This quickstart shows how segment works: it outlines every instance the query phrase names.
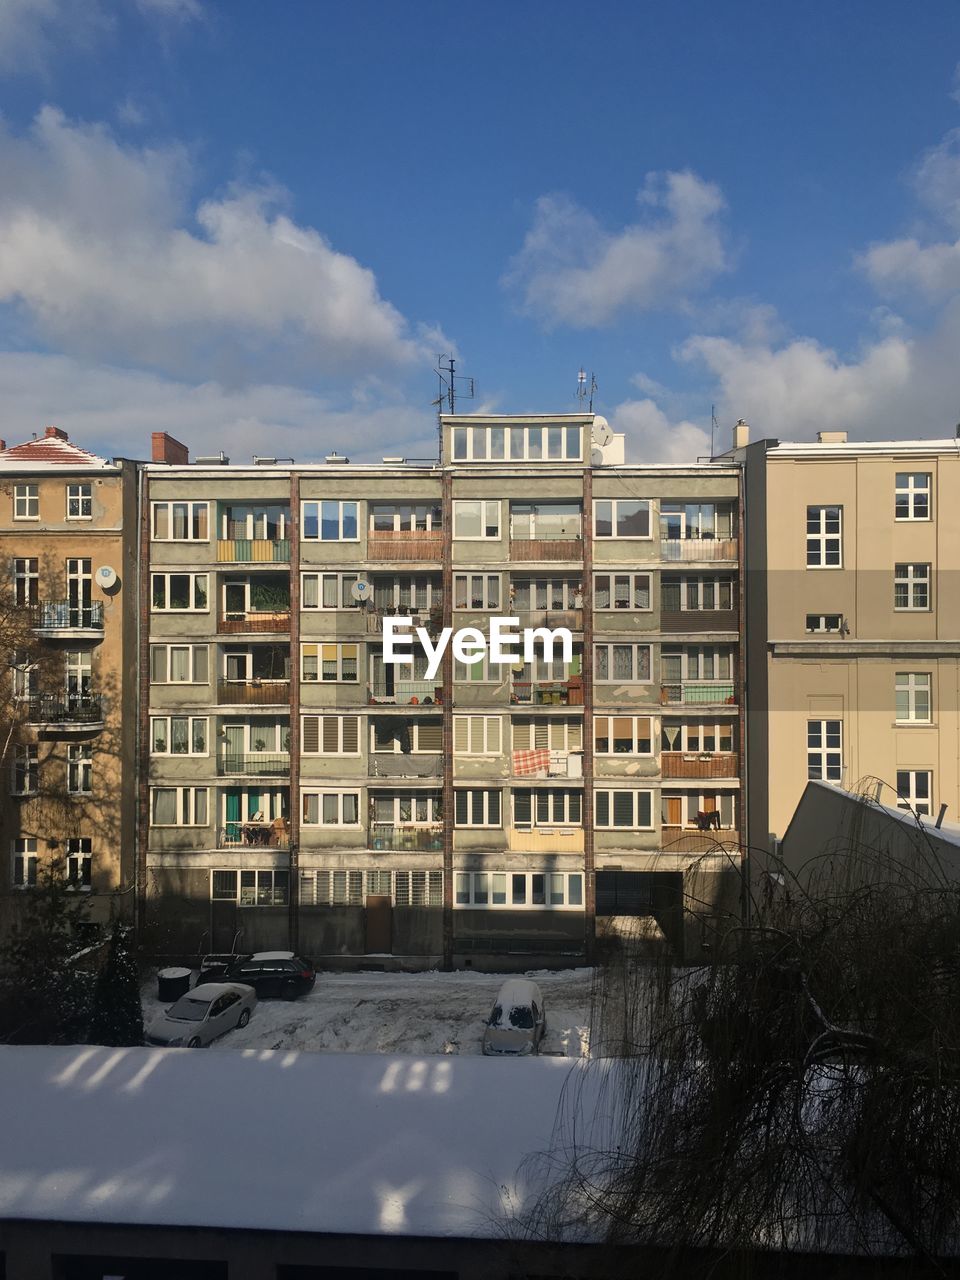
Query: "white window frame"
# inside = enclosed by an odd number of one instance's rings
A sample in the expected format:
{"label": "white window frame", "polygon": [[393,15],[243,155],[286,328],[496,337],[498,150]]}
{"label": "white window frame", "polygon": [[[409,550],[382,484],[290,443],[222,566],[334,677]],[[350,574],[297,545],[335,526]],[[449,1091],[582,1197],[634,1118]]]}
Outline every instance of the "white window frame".
{"label": "white window frame", "polygon": [[[932,612],[932,565],[927,562],[904,562],[895,564],[894,573],[894,612]],[[897,604],[898,589],[906,589],[907,604]],[[923,599],[923,603],[915,603],[919,595]]]}
{"label": "white window frame", "polygon": [[[150,793],[149,826],[170,829],[181,827],[210,827],[211,821],[209,787],[179,786],[151,786]],[[157,792],[175,792],[176,821],[169,823],[156,823],[155,818],[155,809]],[[197,810],[204,807],[207,811],[202,821],[197,820]],[[204,800],[200,805],[199,798],[202,792]]]}
{"label": "white window frame", "polygon": [[[311,499],[301,501],[301,541],[359,543],[361,529],[359,500]],[[325,505],[330,507],[337,506],[337,524],[338,536],[331,538],[323,537],[323,509]],[[356,533],[351,537],[344,536],[345,516],[349,508],[353,508],[353,514]],[[316,519],[317,529],[316,536],[308,535],[306,531],[309,508],[315,508],[315,513],[309,513],[310,517]]]}
{"label": "white window frame", "polygon": [[92,837],[69,837],[66,841],[66,855],[67,889],[78,892],[90,892],[92,888]]}
{"label": "white window frame", "polygon": [[17,607],[26,607],[39,603],[39,557],[13,557],[12,572],[14,587],[14,597]]}
{"label": "white window frame", "polygon": [[[176,644],[172,643],[160,644],[150,644],[150,670],[151,684],[164,685],[209,684],[209,648],[207,644]],[[190,677],[188,680],[174,680],[170,678],[172,651],[184,650],[188,652]],[[165,655],[166,678],[162,680],[154,680],[154,651],[163,651]],[[198,650],[205,654],[207,666],[207,676],[199,680],[196,676]]]}
{"label": "white window frame", "polygon": [[[249,503],[240,499],[230,499],[222,504],[219,532],[222,541],[252,541],[275,542],[285,541],[289,539],[291,528],[291,519],[288,507],[284,500],[269,501]],[[278,508],[278,532],[275,538],[267,536],[268,509]],[[230,533],[230,525],[238,523],[238,518],[232,514],[236,510],[247,509],[243,518],[246,526],[242,534]]]}
{"label": "white window frame", "polygon": [[[653,790],[619,787],[601,787],[594,790],[594,825],[597,830],[627,830],[654,831]],[[629,824],[615,822],[616,797],[630,796],[632,809]],[[640,821],[640,798],[645,796],[649,810],[649,821],[645,823]],[[601,803],[600,796],[606,796],[607,822],[601,822],[599,814]]]}
{"label": "white window frame", "polygon": [[[421,615],[442,604],[442,583],[433,581],[438,576],[426,573],[399,574],[390,575],[376,575],[381,581],[373,583],[373,602],[376,610],[392,610],[401,615]],[[388,579],[392,592],[392,600],[389,604],[381,605],[381,600],[384,576]],[[415,602],[416,588],[416,579],[423,579],[425,600],[422,604]]]}
{"label": "white window frame", "polygon": [[[209,501],[175,500],[151,501],[151,542],[210,542],[212,521]],[[187,534],[182,538],[175,537],[173,531],[175,526],[173,510],[177,507],[185,507]],[[195,522],[201,509],[205,509],[207,533],[204,537],[194,533]],[[162,536],[157,533],[159,515],[161,511],[165,513],[168,531],[167,536]]]}
{"label": "white window frame", "polygon": [[[451,429],[451,462],[484,462],[507,463],[521,461],[552,463],[560,461],[581,462],[583,455],[582,425],[546,422],[541,424],[495,424],[457,425]],[[556,436],[558,432],[560,447],[559,451],[551,452]],[[499,440],[499,448],[493,449],[495,440]]]}
{"label": "white window frame", "polygon": [[84,795],[92,793],[92,764],[93,750],[92,743],[68,744],[67,759],[67,786],[68,794],[75,795]]}
{"label": "white window frame", "polygon": [[[209,723],[207,716],[195,716],[188,714],[150,715],[150,755],[156,757],[184,758],[189,757],[198,758],[210,756]],[[172,747],[173,736],[172,723],[175,719],[187,721],[187,737],[188,749],[184,752],[173,752]],[[163,724],[167,749],[158,751],[155,745],[156,725]],[[203,726],[204,749],[200,751],[194,750],[195,727],[199,724]]]}
{"label": "white window frame", "polygon": [[13,744],[11,753],[10,796],[23,797],[35,795],[39,789],[39,752],[37,744]]}
{"label": "white window frame", "polygon": [[[622,684],[626,683],[647,684],[652,683],[652,646],[648,643],[616,641],[594,644],[594,683],[599,684]],[[632,649],[631,666],[631,674],[625,677],[612,675],[613,666],[612,651],[616,647]],[[639,650],[646,650],[648,673],[646,677],[642,677],[638,673],[641,666]],[[607,675],[603,677],[599,676],[601,650],[607,651],[606,656]]]}
{"label": "white window frame", "polygon": [[[923,724],[928,725],[932,723],[932,672],[895,672],[895,712],[897,724]],[[907,714],[901,718],[899,705],[901,693],[905,697]],[[923,699],[926,703],[926,715],[917,713]]]}
{"label": "white window frame", "polygon": [[[735,723],[733,719],[713,722],[693,721],[684,720],[676,725],[660,724],[661,752],[676,752],[701,756],[735,753],[736,749]],[[680,732],[676,745],[664,745],[663,740],[666,733],[674,728]],[[708,749],[704,744],[708,734],[712,734],[717,746]],[[727,733],[730,738],[730,746],[719,745],[722,739]],[[691,744],[691,734],[696,734],[696,742]]]}
{"label": "white window frame", "polygon": [[[615,757],[651,757],[656,754],[656,741],[659,734],[659,728],[656,717],[648,715],[626,715],[605,714],[594,716],[594,755],[602,758]],[[613,721],[631,721],[632,744],[629,752],[618,752],[613,749],[614,736]],[[638,728],[640,720],[646,722],[648,730],[649,750],[641,750],[639,743],[643,741]],[[609,744],[607,751],[601,751],[597,746],[597,740],[606,721],[606,738]]]}
{"label": "white window frame", "polygon": [[[593,607],[595,612],[650,612],[653,608],[652,574],[641,572],[637,573],[629,572],[595,572],[594,577]],[[608,579],[607,591],[610,603],[606,605],[597,605],[598,589],[601,579]],[[616,604],[617,594],[617,583],[626,580],[629,602],[625,605]],[[648,603],[644,605],[633,604],[638,594],[645,589]]]}
{"label": "white window frame", "polygon": [[[443,797],[441,791],[405,791],[391,794],[370,795],[369,800],[369,808],[371,829],[391,825],[397,828],[413,828],[434,829],[442,824]],[[392,817],[384,818],[375,816],[377,803],[381,806],[386,802],[392,803]],[[421,818],[416,816],[416,807],[418,803],[426,806],[426,816]],[[410,817],[403,817],[401,808],[404,804],[410,804]]]}
{"label": "white window frame", "polygon": [[[604,540],[637,541],[651,541],[653,537],[653,504],[650,499],[636,498],[595,498],[593,500],[593,538]],[[647,524],[647,534],[636,534],[622,533],[618,531],[621,519],[619,508],[623,504],[638,505],[646,508]],[[598,532],[597,527],[600,508],[609,505],[610,510],[610,533]]]}
{"label": "white window frame", "polygon": [[[663,608],[663,591],[664,579],[677,579],[680,588],[679,611],[695,613],[710,612],[729,612],[736,609],[734,579],[728,575],[702,574],[678,574],[668,573],[661,576],[661,604]],[[711,607],[703,604],[707,584],[714,586],[714,600],[719,600],[722,588],[728,587],[730,602],[727,606],[715,602]],[[691,587],[693,586],[696,604],[690,605]]]}
{"label": "white window frame", "polygon": [[28,651],[21,650],[13,650],[11,657],[11,667],[13,678],[13,699],[18,702],[35,697],[39,692],[39,665]]}
{"label": "white window frame", "polygon": [[467,747],[456,754],[465,756],[491,756],[500,757],[503,753],[503,724],[501,715],[478,715],[457,714],[453,715],[453,735],[455,744],[460,733],[466,732]]}
{"label": "white window frame", "polygon": [[[453,499],[453,539],[460,541],[485,541],[500,540],[502,536],[502,503],[500,499],[469,498],[471,499]],[[476,535],[461,534],[458,529],[462,515],[466,507],[480,507],[479,516],[482,533]],[[496,532],[489,533],[485,530],[495,527]]]}
{"label": "white window frame", "polygon": [[[511,815],[513,827],[518,830],[546,829],[559,827],[580,829],[583,825],[583,790],[575,786],[527,787],[515,784],[511,793]],[[530,819],[526,821],[517,819],[517,800],[521,794],[530,797]],[[542,798],[546,798],[548,814],[541,819],[540,810],[544,807]],[[579,817],[570,816],[575,808],[579,808]],[[559,808],[562,817],[553,816]],[[572,797],[580,801],[577,806]]]}
{"label": "white window frame", "polygon": [[[500,788],[480,787],[457,787],[454,794],[454,827],[462,829],[470,828],[501,829],[503,822],[503,796]],[[458,799],[459,795],[466,795],[467,819],[464,823],[457,820]],[[482,821],[473,822],[474,798],[477,794],[481,797]],[[491,821],[491,811],[495,806],[498,811],[495,821]],[[497,796],[495,804],[490,797]]]}
{"label": "white window frame", "polygon": [[[442,741],[439,748],[424,747],[420,746],[420,730],[426,723],[429,728],[440,728],[442,735],[442,720],[429,722],[422,718],[417,717],[409,724],[410,740],[410,752],[406,754],[417,755],[443,755]],[[369,753],[379,755],[402,754],[399,738],[392,739],[392,745],[388,748],[377,745],[374,716],[368,717],[369,725]],[[383,719],[393,722],[399,721],[399,717],[383,717]]]}
{"label": "white window frame", "polygon": [[[580,753],[583,749],[583,721],[581,717],[569,717],[540,716],[528,714],[516,714],[511,720],[511,749],[515,751],[536,750],[547,750],[566,753]],[[526,747],[518,745],[517,731],[523,723],[530,727],[530,745]],[[562,744],[557,746],[553,736],[561,730]]]}
{"label": "white window frame", "polygon": [[[500,612],[502,605],[503,597],[501,573],[480,572],[471,573],[454,573],[453,578],[453,610],[463,612]],[[470,584],[479,578],[482,588],[480,594],[483,603],[477,605],[472,603],[473,597]],[[463,585],[465,604],[458,604],[460,585]],[[492,583],[496,583],[496,598],[494,599],[490,588]]]}
{"label": "white window frame", "polygon": [[[482,908],[494,910],[531,911],[569,910],[583,912],[583,872],[531,871],[464,871],[455,873],[454,892],[454,909]],[[537,879],[541,881],[542,903],[534,900]],[[518,883],[523,880],[522,893],[517,893]]]}
{"label": "white window frame", "polygon": [[[359,684],[363,654],[363,646],[358,642],[344,642],[319,641],[301,643],[301,682],[320,685],[340,683]],[[335,649],[336,674],[332,679],[324,678],[323,666],[324,660],[323,648]],[[355,650],[356,672],[352,677],[344,675],[344,663],[348,656],[343,652],[348,649]],[[304,662],[307,656],[317,656],[317,677],[305,674]],[[308,654],[308,649],[316,649],[316,655]]]}
{"label": "white window frame", "polygon": [[[37,837],[19,837],[11,840],[11,884],[14,889],[22,891],[35,887],[38,881],[39,867],[38,842]],[[18,863],[20,863],[20,873],[18,878]]]}
{"label": "white window frame", "polygon": [[[301,825],[305,827],[342,827],[358,828],[362,826],[361,794],[360,788],[333,788],[301,787]],[[324,798],[335,798],[337,814],[335,821],[324,820]],[[344,822],[344,806],[346,797],[353,797],[356,816],[354,820]],[[317,817],[314,821],[308,817],[306,806],[308,800],[316,800]]]}
{"label": "white window frame", "polygon": [[66,520],[83,520],[92,519],[92,484],[88,482],[79,482],[66,485]]}
{"label": "white window frame", "polygon": [[[209,573],[196,573],[164,572],[151,574],[151,611],[157,613],[206,613],[210,611]],[[169,605],[171,578],[188,578],[190,604],[183,607]],[[159,605],[155,603],[158,582],[162,582],[165,603]],[[204,604],[197,604],[201,580]]]}
{"label": "white window frame", "polygon": [[[308,757],[330,756],[359,757],[362,753],[361,717],[357,715],[330,714],[319,712],[301,713],[301,754]],[[317,738],[318,746],[316,751],[309,750],[304,746],[305,738],[304,724],[309,719],[317,720]],[[334,751],[324,748],[325,728],[323,721],[336,721],[337,750]],[[353,721],[356,744],[356,750],[350,751],[344,750],[345,724],[347,720]]]}
{"label": "white window frame", "polygon": [[[666,684],[688,682],[717,683],[727,684],[735,681],[734,650],[732,646],[689,645],[687,646],[665,646],[661,648],[661,683]],[[664,670],[664,659],[674,659],[679,657],[681,674],[676,678],[668,678]],[[709,656],[712,660],[714,674],[706,676],[707,660]],[[727,669],[727,674],[717,674],[725,665]]]}
{"label": "white window frame", "polygon": [[[932,518],[932,473],[922,472],[896,472],[895,477],[895,510],[894,517],[896,522],[929,522]],[[917,514],[917,507],[923,505],[926,509],[924,514]]]}
{"label": "white window frame", "polygon": [[[301,591],[300,595],[301,609],[306,612],[321,611],[321,612],[350,611],[357,612],[361,607],[358,601],[350,597],[350,589],[362,576],[357,572],[348,573],[334,572],[301,571]],[[341,602],[332,606],[323,604],[325,581],[332,581],[336,586],[336,599]],[[310,580],[315,580],[317,604],[306,604],[307,585]]]}
{"label": "white window frame", "polygon": [[[837,716],[823,719],[808,718],[806,727],[807,739],[807,780],[819,780],[842,786],[844,770],[843,753],[844,747],[843,720]],[[832,743],[832,737],[839,740]]]}
{"label": "white window frame", "polygon": [[455,658],[453,662],[453,679],[454,683],[479,684],[501,684],[505,681],[510,670],[509,666],[491,663],[489,651],[485,651],[481,660],[472,664],[466,664]]}
{"label": "white window frame", "polygon": [[[805,614],[805,633],[810,634],[843,634],[844,616],[839,614]],[[832,620],[836,620],[836,625],[829,625]],[[812,621],[814,625],[810,626]]]}
{"label": "white window frame", "polygon": [[[672,789],[661,793],[661,827],[674,826],[666,822],[663,812],[668,802],[677,800],[681,807],[681,815],[680,830],[697,830],[696,813],[719,813],[720,826],[711,825],[707,828],[707,832],[721,830],[731,831],[736,829],[737,817],[737,792],[733,790],[717,790],[709,792],[678,791]],[[707,809],[706,802],[708,798],[717,806],[711,811]],[[726,821],[724,817],[725,808],[729,816]]]}
{"label": "white window frame", "polygon": [[[933,771],[929,769],[896,769],[897,808],[912,811],[919,814],[932,816],[934,804]],[[920,793],[922,789],[919,785],[921,779],[925,779],[926,796]]]}
{"label": "white window frame", "polygon": [[[806,508],[806,569],[835,570],[843,569],[843,506],[839,504],[809,504]],[[838,531],[828,531],[828,513],[837,512]],[[828,562],[836,543],[836,563]],[[811,531],[810,525],[812,518],[816,520],[817,527]],[[812,551],[816,558],[811,560]]]}
{"label": "white window frame", "polygon": [[[442,530],[442,506],[440,501],[397,500],[393,501],[370,499],[368,503],[368,534],[373,538],[389,532],[433,532]],[[375,528],[376,507],[382,508],[395,508],[392,514],[392,529]],[[415,513],[417,507],[426,507],[425,528],[419,530]],[[409,507],[411,512],[408,522],[404,524],[400,508]],[[439,520],[435,526],[433,522],[434,511],[439,512]]]}
{"label": "white window frame", "polygon": [[18,521],[39,521],[40,517],[39,508],[39,484],[32,482],[23,482],[14,485],[13,510],[13,520]]}

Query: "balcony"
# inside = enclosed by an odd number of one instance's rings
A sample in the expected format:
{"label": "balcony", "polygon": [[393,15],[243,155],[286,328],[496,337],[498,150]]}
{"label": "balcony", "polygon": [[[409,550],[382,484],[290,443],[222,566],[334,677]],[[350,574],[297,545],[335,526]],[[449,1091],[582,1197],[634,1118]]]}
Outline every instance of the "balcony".
{"label": "balcony", "polygon": [[511,703],[525,705],[548,706],[583,706],[583,688],[581,679],[577,677],[569,680],[555,681],[534,681],[512,680],[511,685]]}
{"label": "balcony", "polygon": [[269,705],[289,705],[290,697],[290,680],[272,680],[254,679],[252,680],[219,680],[218,685],[218,704]]}
{"label": "balcony", "polygon": [[374,703],[405,705],[433,705],[442,703],[442,685],[438,679],[430,680],[401,680],[397,679],[388,684],[385,680],[378,680],[367,685],[369,702]]}
{"label": "balcony", "polygon": [[375,851],[412,852],[441,852],[443,848],[443,827],[438,825],[425,826],[409,824],[371,823],[368,838],[368,848]]}
{"label": "balcony", "polygon": [[566,826],[539,826],[524,828],[512,827],[507,829],[507,846],[510,851],[525,853],[542,853],[549,854],[582,853],[584,849],[584,832],[582,827]]}
{"label": "balcony", "polygon": [[269,822],[256,820],[228,822],[219,830],[217,847],[221,849],[246,848],[266,848],[276,850],[284,850],[289,848],[289,832],[286,820],[281,818]]}
{"label": "balcony", "polygon": [[544,748],[534,748],[526,750],[513,750],[512,755],[512,777],[518,778],[545,779],[549,778],[582,779],[583,773],[583,753],[579,751],[567,751]]}
{"label": "balcony", "polygon": [[529,562],[583,561],[583,543],[580,537],[572,538],[542,538],[524,539],[510,538],[510,561]]}
{"label": "balcony", "polygon": [[48,733],[83,734],[101,730],[104,724],[100,694],[57,695],[53,694],[34,697],[29,700],[27,722]]}
{"label": "balcony", "polygon": [[218,756],[217,767],[218,776],[288,777],[290,770],[290,753],[269,754],[265,753],[244,754],[222,753]]}
{"label": "balcony", "polygon": [[693,610],[661,612],[661,628],[662,632],[683,633],[712,632],[736,632],[738,628],[738,615],[736,610]]}
{"label": "balcony", "polygon": [[290,561],[290,539],[257,539],[235,538],[219,540],[217,544],[217,561],[223,563],[285,563]]}
{"label": "balcony", "polygon": [[394,608],[388,609],[370,609],[365,612],[365,626],[367,634],[382,634],[384,617],[400,616],[410,618],[412,628],[423,627],[432,639],[437,639],[442,628],[442,609],[438,606],[429,611],[418,610],[411,608],[407,610]]}
{"label": "balcony", "polygon": [[409,530],[378,530],[369,532],[367,544],[367,559],[368,563],[379,562],[440,561],[442,557],[443,537],[442,530],[419,531]]}
{"label": "balcony", "polygon": [[738,561],[738,539],[721,539],[689,538],[687,539],[661,539],[661,560],[668,562],[678,562],[682,563],[695,562]]}
{"label": "balcony", "polygon": [[697,854],[710,852],[719,848],[727,849],[740,847],[740,834],[736,829],[725,828],[703,831],[693,828],[663,824],[661,828],[661,848],[664,852]]}
{"label": "balcony", "polygon": [[695,753],[671,752],[661,752],[661,773],[664,778],[681,779],[685,778],[694,779],[734,778],[738,777],[738,756],[733,752]]}
{"label": "balcony", "polygon": [[273,632],[277,633],[290,632],[290,610],[286,609],[266,611],[230,611],[218,617],[217,626],[218,633],[224,634]]}
{"label": "balcony", "polygon": [[572,632],[583,631],[583,608],[579,607],[567,609],[514,610],[510,616],[518,616],[520,629],[541,627],[549,629],[566,628]]}
{"label": "balcony", "polygon": [[31,626],[42,638],[74,640],[87,639],[102,640],[104,627],[103,601],[96,601],[81,605],[67,600],[46,601],[31,607]]}
{"label": "balcony", "polygon": [[661,685],[661,704],[669,704],[702,706],[706,705],[715,706],[719,705],[730,706],[737,706],[736,684],[732,681],[685,681]]}
{"label": "balcony", "polygon": [[380,778],[436,778],[442,776],[442,755],[395,752],[379,752],[369,755],[369,776]]}

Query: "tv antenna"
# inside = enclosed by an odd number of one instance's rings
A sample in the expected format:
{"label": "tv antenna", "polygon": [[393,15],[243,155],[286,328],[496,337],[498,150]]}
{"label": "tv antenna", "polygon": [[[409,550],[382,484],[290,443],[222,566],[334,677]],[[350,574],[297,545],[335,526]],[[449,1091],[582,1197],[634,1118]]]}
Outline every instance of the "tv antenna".
{"label": "tv antenna", "polygon": [[715,407],[712,403],[711,408],[711,460],[715,455],[715,439],[717,430],[719,426],[715,412]]}
{"label": "tv antenna", "polygon": [[593,413],[593,397],[598,388],[595,374],[591,372],[589,392],[587,386],[587,376],[585,370],[581,367],[578,374],[577,396],[579,403],[580,411],[582,412],[585,398],[589,395],[589,401],[588,412]]}
{"label": "tv antenna", "polygon": [[438,456],[442,463],[442,417],[445,411],[452,415],[456,412],[456,401],[458,396],[470,399],[475,397],[475,383],[474,378],[456,374],[454,356],[439,355],[438,364],[435,370],[439,382],[438,397],[431,403],[437,408],[438,430]]}

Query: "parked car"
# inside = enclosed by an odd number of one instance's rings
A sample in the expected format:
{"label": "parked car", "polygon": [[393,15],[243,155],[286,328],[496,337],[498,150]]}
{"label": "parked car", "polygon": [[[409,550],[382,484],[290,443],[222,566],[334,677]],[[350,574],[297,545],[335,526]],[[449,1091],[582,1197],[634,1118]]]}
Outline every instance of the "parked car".
{"label": "parked car", "polygon": [[543,997],[536,983],[525,978],[510,978],[502,984],[483,1033],[482,1052],[486,1055],[526,1055],[538,1053],[540,1043],[546,1031]]}
{"label": "parked car", "polygon": [[185,994],[151,1023],[145,1038],[146,1044],[172,1047],[185,1046],[190,1048],[203,1047],[233,1028],[246,1026],[257,1001],[256,992],[249,986],[231,982],[223,983],[210,983],[201,984]]}
{"label": "parked car", "polygon": [[239,958],[228,966],[225,977],[231,981],[249,985],[254,988],[259,998],[279,997],[290,1001],[311,990],[315,984],[316,972],[311,962],[288,951],[254,953]]}

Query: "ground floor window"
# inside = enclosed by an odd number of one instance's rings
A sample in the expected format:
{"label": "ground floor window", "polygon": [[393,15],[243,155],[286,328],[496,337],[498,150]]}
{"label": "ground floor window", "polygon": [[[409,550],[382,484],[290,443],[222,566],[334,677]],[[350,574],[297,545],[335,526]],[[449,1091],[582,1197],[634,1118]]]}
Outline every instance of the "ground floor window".
{"label": "ground floor window", "polygon": [[392,896],[394,906],[443,906],[443,871],[375,869],[311,869],[300,872],[300,906],[350,905],[362,906],[369,895]]}
{"label": "ground floor window", "polygon": [[211,897],[219,901],[233,901],[242,906],[270,906],[287,905],[289,898],[289,871],[284,869],[248,870],[214,870],[212,874]]}
{"label": "ground floor window", "polygon": [[927,770],[897,770],[897,808],[912,810],[918,814],[932,814],[932,772]]}
{"label": "ground floor window", "polygon": [[541,872],[474,872],[456,873],[455,905],[459,907],[477,906],[489,908],[581,908],[583,904],[583,873]]}

